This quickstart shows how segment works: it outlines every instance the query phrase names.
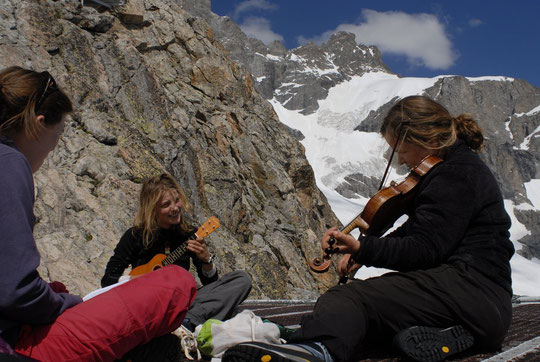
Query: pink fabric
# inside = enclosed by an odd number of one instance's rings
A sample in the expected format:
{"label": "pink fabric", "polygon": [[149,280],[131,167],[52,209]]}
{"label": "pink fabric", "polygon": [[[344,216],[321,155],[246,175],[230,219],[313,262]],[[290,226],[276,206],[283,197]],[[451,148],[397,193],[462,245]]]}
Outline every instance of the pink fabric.
{"label": "pink fabric", "polygon": [[55,322],[49,325],[26,325],[22,328],[19,340],[14,348],[16,352],[43,361],[112,361],[121,357],[134,347],[147,342],[153,338],[171,332],[180,326],[196,294],[196,285],[193,276],[186,270],[175,265],[171,265],[132,280],[71,308],[60,315]]}

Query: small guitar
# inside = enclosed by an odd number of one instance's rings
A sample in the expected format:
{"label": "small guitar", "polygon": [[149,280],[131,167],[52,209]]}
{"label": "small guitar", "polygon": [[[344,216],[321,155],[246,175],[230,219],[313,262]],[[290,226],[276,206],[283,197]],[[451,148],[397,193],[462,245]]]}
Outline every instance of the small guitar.
{"label": "small guitar", "polygon": [[[147,263],[132,269],[129,275],[132,277],[136,277],[158,269],[162,267],[173,263],[187,251],[188,242],[185,242],[168,255],[162,254],[157,254]],[[210,234],[218,228],[220,227],[220,222],[217,218],[212,216],[196,231],[195,236],[198,237],[203,238]]]}

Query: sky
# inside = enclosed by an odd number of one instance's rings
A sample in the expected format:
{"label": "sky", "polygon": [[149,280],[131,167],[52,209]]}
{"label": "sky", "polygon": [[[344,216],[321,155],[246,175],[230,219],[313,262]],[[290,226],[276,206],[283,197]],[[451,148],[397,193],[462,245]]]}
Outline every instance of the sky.
{"label": "sky", "polygon": [[326,41],[334,31],[344,30],[354,33],[358,43],[377,46],[382,53],[383,61],[393,72],[405,77],[433,77],[439,75],[460,75],[468,77],[501,76],[524,79],[535,86],[540,88],[540,73],[538,69],[540,57],[540,28],[539,23],[540,1],[536,0],[472,0],[436,1],[414,0],[263,0],[212,0],[212,11],[219,15],[228,16],[236,22],[248,36],[260,39],[267,44],[274,40],[280,40],[289,50],[311,41],[318,44]]}

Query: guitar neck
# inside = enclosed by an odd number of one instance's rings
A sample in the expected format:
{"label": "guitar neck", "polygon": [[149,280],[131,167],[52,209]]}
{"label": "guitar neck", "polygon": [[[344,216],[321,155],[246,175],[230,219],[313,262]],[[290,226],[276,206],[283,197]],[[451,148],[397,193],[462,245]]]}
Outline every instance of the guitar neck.
{"label": "guitar neck", "polygon": [[179,246],[162,261],[162,265],[165,266],[173,263],[179,259],[187,250],[188,243],[186,242]]}
{"label": "guitar neck", "polygon": [[[220,225],[219,220],[215,217],[211,217],[202,225],[201,225],[194,235],[195,238],[203,238],[207,236],[217,229]],[[187,241],[178,247],[162,261],[162,265],[165,266],[173,263],[179,259],[187,250],[188,245]]]}

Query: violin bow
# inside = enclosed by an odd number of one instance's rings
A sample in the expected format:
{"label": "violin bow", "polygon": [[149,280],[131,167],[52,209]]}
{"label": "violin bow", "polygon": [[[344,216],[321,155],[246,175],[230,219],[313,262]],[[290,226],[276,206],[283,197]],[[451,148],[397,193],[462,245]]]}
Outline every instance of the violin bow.
{"label": "violin bow", "polygon": [[398,136],[395,141],[394,145],[385,170],[378,190],[382,189],[388,175],[388,172],[400,139],[403,141],[404,139],[404,134],[402,140],[402,134],[401,134],[403,126],[405,125],[409,125],[410,123],[410,119],[405,119],[407,120],[402,120],[402,121],[399,126],[398,132]]}

